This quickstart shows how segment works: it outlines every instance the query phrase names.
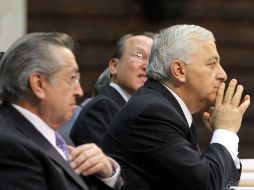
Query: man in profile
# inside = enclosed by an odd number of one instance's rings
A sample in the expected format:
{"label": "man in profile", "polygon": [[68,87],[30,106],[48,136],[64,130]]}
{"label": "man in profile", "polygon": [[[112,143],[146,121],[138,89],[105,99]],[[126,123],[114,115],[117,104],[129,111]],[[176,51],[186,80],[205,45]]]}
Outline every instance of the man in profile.
{"label": "man in profile", "polygon": [[94,98],[83,108],[74,124],[70,134],[71,138],[76,145],[79,145],[85,143],[95,143],[100,146],[101,140],[109,125],[119,110],[129,99],[132,94],[143,85],[147,78],[146,75],[146,67],[149,60],[150,50],[153,40],[153,34],[149,33],[145,33],[140,35],[135,35],[129,34],[125,35],[118,41],[114,50],[113,55],[109,62],[109,69],[111,76],[111,83],[107,87],[103,89],[101,93]]}
{"label": "man in profile", "polygon": [[[220,63],[220,57],[217,51],[213,34],[203,27],[192,25],[175,25],[163,30],[155,36],[153,45],[151,49],[150,61],[147,70],[148,80],[131,98],[125,106],[119,112],[111,124],[102,141],[102,148],[120,163],[126,181],[125,190],[166,190],[170,189],[185,190],[218,190],[227,189],[240,178],[240,162],[237,156],[239,139],[237,135],[241,125],[242,117],[250,103],[250,98],[247,94],[241,101],[243,85],[238,85],[235,79],[231,80],[226,91],[225,84],[227,76]],[[203,116],[206,126],[213,131],[211,143],[202,155],[198,150],[196,130],[191,114],[199,112],[214,103],[214,108],[209,112],[205,112]]]}
{"label": "man in profile", "polygon": [[113,160],[108,157],[94,144],[86,144],[75,147],[71,146],[69,139],[64,139],[56,130],[66,121],[71,118],[76,102],[76,98],[82,96],[83,92],[79,83],[80,75],[77,63],[73,52],[74,44],[72,39],[67,34],[61,33],[31,33],[23,36],[13,43],[11,47],[6,51],[0,62],[0,98],[3,102],[0,106],[0,176],[1,182],[0,189],[22,190],[66,190],[113,189],[120,189],[122,185],[120,175],[120,169],[118,164]]}

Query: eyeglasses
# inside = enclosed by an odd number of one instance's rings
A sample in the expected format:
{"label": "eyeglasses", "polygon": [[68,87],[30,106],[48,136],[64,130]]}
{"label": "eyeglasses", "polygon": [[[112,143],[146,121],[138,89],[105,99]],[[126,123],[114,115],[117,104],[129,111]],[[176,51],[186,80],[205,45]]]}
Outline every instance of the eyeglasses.
{"label": "eyeglasses", "polygon": [[75,85],[80,84],[80,73],[78,72],[73,75],[71,77],[69,81],[69,83],[73,86],[77,86]]}
{"label": "eyeglasses", "polygon": [[131,53],[131,56],[135,58],[136,60],[140,62],[144,62],[147,61],[147,55],[144,53],[146,52],[144,52],[140,50],[141,51],[133,51],[135,52]]}
{"label": "eyeglasses", "polygon": [[[64,81],[72,88],[73,88],[80,84],[80,74],[81,73],[77,72],[73,74],[69,77],[68,78],[63,76],[62,77],[58,76],[58,79],[60,79]],[[54,76],[54,80],[53,78],[49,79],[52,80],[50,81],[54,83],[54,82],[56,78]]]}

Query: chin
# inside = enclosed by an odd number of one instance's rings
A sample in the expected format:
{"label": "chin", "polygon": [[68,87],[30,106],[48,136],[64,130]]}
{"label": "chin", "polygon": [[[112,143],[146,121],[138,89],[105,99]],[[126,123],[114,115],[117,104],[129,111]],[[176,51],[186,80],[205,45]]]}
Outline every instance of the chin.
{"label": "chin", "polygon": [[63,124],[64,123],[68,121],[72,118],[73,112],[69,112],[71,113],[67,113],[64,117],[63,120]]}
{"label": "chin", "polygon": [[69,113],[71,114],[68,114],[65,118],[66,121],[70,120],[72,117],[73,113]]}

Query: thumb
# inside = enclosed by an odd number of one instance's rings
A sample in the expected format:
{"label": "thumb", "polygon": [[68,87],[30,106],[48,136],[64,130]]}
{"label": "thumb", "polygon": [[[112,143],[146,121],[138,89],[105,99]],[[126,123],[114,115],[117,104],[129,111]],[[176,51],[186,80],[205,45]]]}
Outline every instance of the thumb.
{"label": "thumb", "polygon": [[203,115],[202,120],[203,118],[203,122],[206,128],[211,132],[213,132],[213,131],[209,123],[210,115],[208,112],[204,112]]}
{"label": "thumb", "polygon": [[72,146],[70,145],[66,146],[68,147],[69,152],[72,152],[73,149],[76,149]]}

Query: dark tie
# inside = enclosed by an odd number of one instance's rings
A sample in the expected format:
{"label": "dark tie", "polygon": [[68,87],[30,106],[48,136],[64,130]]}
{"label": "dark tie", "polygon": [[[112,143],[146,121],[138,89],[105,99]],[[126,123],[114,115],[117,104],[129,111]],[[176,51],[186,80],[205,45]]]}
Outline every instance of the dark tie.
{"label": "dark tie", "polygon": [[192,133],[194,137],[195,142],[198,152],[201,153],[200,149],[198,145],[197,134],[195,123],[194,124],[193,120],[190,128]]}
{"label": "dark tie", "polygon": [[68,158],[69,153],[67,145],[65,141],[61,135],[57,132],[55,130],[56,143],[57,147],[61,149],[64,154],[66,159]]}
{"label": "dark tie", "polygon": [[192,122],[191,127],[190,128],[194,137],[197,143],[197,134],[196,127],[193,121]]}

